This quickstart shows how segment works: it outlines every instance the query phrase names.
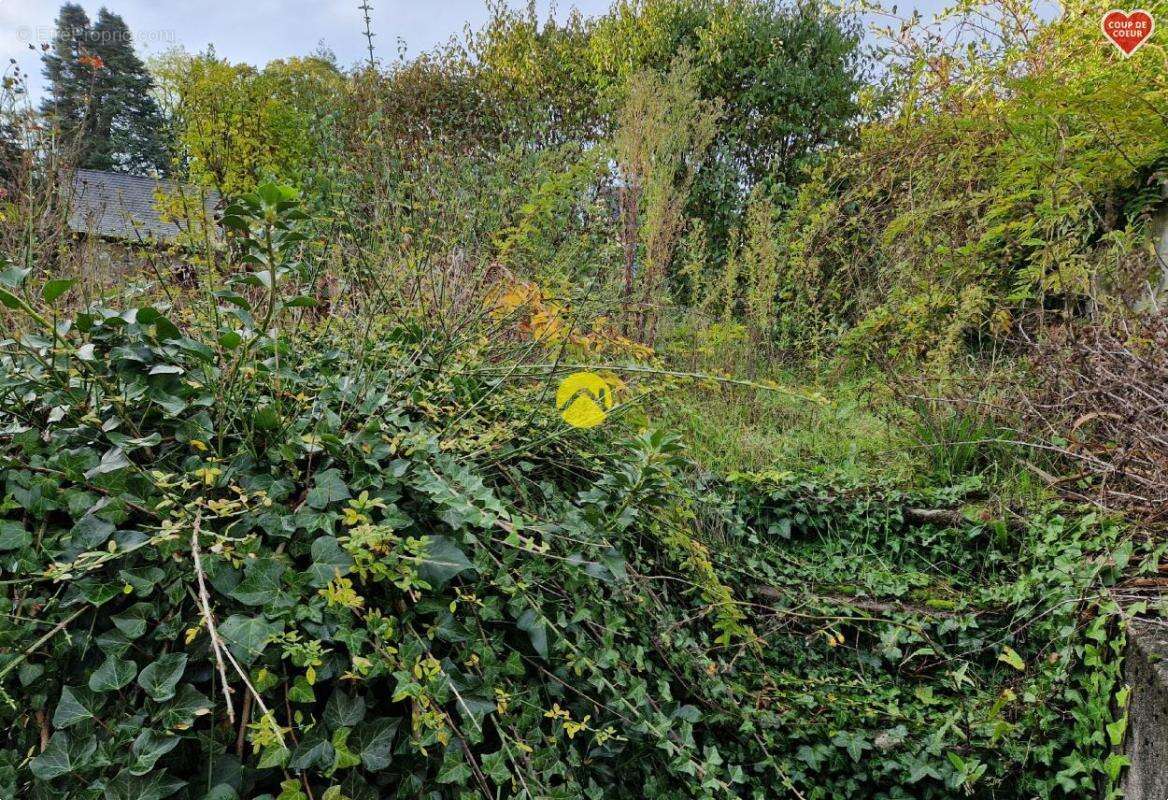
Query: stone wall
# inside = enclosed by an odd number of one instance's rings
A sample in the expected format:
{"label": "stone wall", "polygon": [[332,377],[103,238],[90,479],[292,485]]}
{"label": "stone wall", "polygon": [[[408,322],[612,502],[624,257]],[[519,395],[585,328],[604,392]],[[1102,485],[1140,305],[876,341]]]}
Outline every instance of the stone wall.
{"label": "stone wall", "polygon": [[1131,687],[1126,751],[1131,763],[1125,781],[1125,800],[1168,800],[1168,626],[1138,621],[1133,622],[1128,632],[1128,647],[1125,669],[1125,681]]}

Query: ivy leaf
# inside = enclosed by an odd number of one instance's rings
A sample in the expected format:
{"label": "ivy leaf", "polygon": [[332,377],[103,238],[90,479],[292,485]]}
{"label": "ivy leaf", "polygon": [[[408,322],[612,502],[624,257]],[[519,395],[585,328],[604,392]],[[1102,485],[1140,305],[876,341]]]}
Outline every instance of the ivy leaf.
{"label": "ivy leaf", "polygon": [[341,472],[335,468],[322,471],[316,475],[313,488],[309,491],[306,498],[308,506],[318,510],[351,497],[349,489],[342,478]]}
{"label": "ivy leaf", "polygon": [[80,741],[72,740],[67,732],[59,731],[54,733],[44,751],[29,762],[30,770],[36,778],[46,781],[74,772],[84,767],[95,752],[97,747],[96,737],[92,736]]}
{"label": "ivy leaf", "polygon": [[0,520],[0,551],[8,551],[20,549],[32,543],[32,535],[18,521]]}
{"label": "ivy leaf", "polygon": [[336,577],[346,575],[354,565],[354,560],[340,545],[336,537],[326,536],[315,539],[311,547],[311,552],[313,563],[309,571],[312,577],[311,585],[315,587],[323,587]]}
{"label": "ivy leaf", "polygon": [[119,570],[118,577],[131,587],[141,596],[148,596],[155,585],[165,578],[165,572],[157,567],[140,567],[136,568]]}
{"label": "ivy leaf", "polygon": [[44,665],[26,662],[23,662],[19,668],[17,673],[22,687],[27,687],[37,680],[44,674],[45,670]]}
{"label": "ivy leaf", "polygon": [[166,730],[184,730],[190,728],[196,718],[211,713],[211,702],[206,696],[189,684],[183,684],[179,690],[175,699],[164,706],[155,716],[156,721]]}
{"label": "ivy leaf", "polygon": [[148,728],[138,735],[131,747],[131,754],[136,759],[129,768],[130,774],[138,776],[145,775],[152,771],[160,758],[175,748],[180,742],[180,738],[157,733]]}
{"label": "ivy leaf", "polygon": [[93,713],[79,701],[71,687],[66,686],[62,690],[60,698],[52,719],[54,727],[60,729],[67,728],[79,722],[93,717]]}
{"label": "ivy leaf", "polygon": [[90,479],[98,475],[105,474],[118,471],[131,466],[131,462],[120,447],[113,447],[104,453],[98,465],[84,473],[86,478]]}
{"label": "ivy leaf", "polygon": [[219,634],[231,648],[233,654],[241,663],[249,664],[262,653],[271,637],[282,630],[282,625],[269,622],[262,617],[249,617],[241,615],[231,615],[219,625]]}
{"label": "ivy leaf", "polygon": [[106,542],[116,529],[112,523],[88,513],[75,523],[71,531],[71,539],[74,545],[83,550],[96,548]]}
{"label": "ivy leaf", "polygon": [[294,703],[316,703],[315,693],[312,686],[303,675],[297,675],[288,691],[288,700]]}
{"label": "ivy leaf", "polygon": [[293,752],[288,764],[290,768],[297,770],[319,769],[324,770],[330,768],[334,759],[335,751],[330,741],[324,738],[322,732],[318,729],[304,736]]}
{"label": "ivy leaf", "polygon": [[347,743],[351,730],[347,728],[341,728],[334,731],[331,741],[334,752],[334,758],[333,763],[326,774],[331,775],[340,770],[357,766],[362,763],[360,756],[350,750]]}
{"label": "ivy leaf", "polygon": [[137,682],[153,700],[160,702],[173,698],[178,684],[185,670],[188,656],[184,653],[171,653],[162,656],[144,668],[139,675]]}
{"label": "ivy leaf", "polygon": [[281,593],[280,581],[285,569],[284,565],[274,558],[262,558],[249,562],[243,579],[229,595],[234,599],[248,606],[261,606],[275,602]]}
{"label": "ivy leaf", "polygon": [[145,634],[147,626],[147,617],[151,607],[146,604],[137,604],[119,615],[111,617],[114,626],[123,634],[130,639],[137,639]]}
{"label": "ivy leaf", "polygon": [[443,765],[435,779],[438,784],[464,784],[473,774],[470,768],[463,759],[460,751],[448,748]]}
{"label": "ivy leaf", "polygon": [[547,635],[546,626],[532,608],[524,611],[517,622],[517,627],[527,633],[536,652],[545,659],[548,653],[547,644]]}
{"label": "ivy leaf", "polygon": [[832,744],[845,749],[854,762],[858,763],[862,756],[863,751],[872,749],[870,744],[863,733],[848,731],[842,731],[833,738]]}
{"label": "ivy leaf", "polygon": [[100,607],[114,598],[123,595],[124,585],[119,585],[111,581],[102,582],[84,579],[77,582],[76,586],[81,595],[87,602],[96,607]]}
{"label": "ivy leaf", "polygon": [[355,728],[349,742],[351,749],[359,755],[366,770],[375,771],[384,770],[390,765],[392,758],[392,746],[400,723],[400,719],[381,718],[362,723]]}
{"label": "ivy leaf", "polygon": [[456,544],[447,536],[426,536],[425,540],[426,550],[419,562],[419,575],[434,588],[441,588],[460,573],[469,570],[474,570],[474,566]]}
{"label": "ivy leaf", "polygon": [[339,689],[334,691],[326,705],[323,718],[326,725],[332,730],[343,728],[353,728],[365,719],[366,707],[365,699],[360,695],[352,696]]}
{"label": "ivy leaf", "polygon": [[110,629],[99,634],[95,637],[94,642],[101,651],[108,656],[115,657],[122,657],[130,648],[132,643],[120,630],[114,629]]}
{"label": "ivy leaf", "polygon": [[1105,726],[1108,734],[1109,740],[1112,746],[1117,748],[1122,746],[1125,732],[1127,728],[1128,721],[1126,715],[1110,723]]}
{"label": "ivy leaf", "polygon": [[291,752],[287,747],[276,744],[264,748],[257,765],[259,769],[268,769],[276,767],[283,767],[287,765]]}
{"label": "ivy leaf", "polygon": [[511,772],[507,765],[505,750],[500,750],[496,752],[486,755],[482,758],[481,763],[484,774],[497,784],[502,785],[511,779]]}
{"label": "ivy leaf", "polygon": [[102,693],[120,690],[132,682],[137,674],[137,665],[132,661],[124,660],[114,657],[108,657],[91,675],[88,682],[89,689],[98,693]]}
{"label": "ivy leaf", "polygon": [[461,717],[466,720],[472,721],[476,728],[481,729],[486,716],[497,710],[497,701],[469,695],[463,697],[462,701],[458,703],[458,710]]}
{"label": "ivy leaf", "polygon": [[145,776],[135,776],[126,770],[117,775],[114,779],[104,784],[103,800],[163,800],[186,786],[186,782],[169,775],[164,771],[156,770]]}

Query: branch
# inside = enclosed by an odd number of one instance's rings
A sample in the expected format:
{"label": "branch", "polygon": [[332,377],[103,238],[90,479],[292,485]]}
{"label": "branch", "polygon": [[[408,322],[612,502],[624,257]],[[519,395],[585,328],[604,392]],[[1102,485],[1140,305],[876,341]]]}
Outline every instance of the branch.
{"label": "branch", "polygon": [[201,529],[201,509],[196,512],[191,539],[191,545],[199,592],[199,598],[203,619],[208,631],[212,648],[223,687],[226,702],[228,719],[231,724],[236,723],[230,688],[222,655],[224,647],[216,628],[210,606],[210,599],[206,587],[204,572],[202,566],[198,537]]}
{"label": "branch", "polygon": [[[223,644],[214,627],[198,543],[198,537],[201,521],[201,509],[196,515],[195,525],[192,535],[192,550],[200,593],[200,601],[211,638],[227,697],[229,719],[234,723],[233,711],[227,686],[224,667],[220,659],[221,655],[226,658],[251,694],[263,714],[274,716],[250,681],[246,673],[234,657],[229,648]],[[281,745],[287,747],[278,723],[274,728]]]}

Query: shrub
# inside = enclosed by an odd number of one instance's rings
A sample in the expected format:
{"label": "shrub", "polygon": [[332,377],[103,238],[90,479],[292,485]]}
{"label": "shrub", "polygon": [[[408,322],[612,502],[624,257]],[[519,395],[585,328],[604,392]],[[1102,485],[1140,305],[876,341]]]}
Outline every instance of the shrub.
{"label": "shrub", "polygon": [[875,120],[862,129],[858,148],[837,150],[805,185],[787,220],[788,259],[781,284],[779,317],[787,341],[833,350],[840,347],[861,361],[891,355],[902,360],[929,359],[943,366],[980,337],[1000,336],[1021,318],[1059,319],[1121,307],[1143,291],[1151,265],[1145,228],[1149,204],[1156,202],[1156,177],[1167,159],[1165,117],[1151,110],[1164,101],[1156,58],[1123,58],[1099,33],[1096,7],[1071,2],[1054,21],[1043,21],[1027,3],[1003,2],[959,6],[945,24],[965,31],[951,47],[935,29],[914,33],[910,24],[896,36],[891,88]]}
{"label": "shrub", "polygon": [[[0,570],[0,683],[4,691],[0,792],[21,797],[371,800],[381,797],[699,798],[772,796],[778,786],[810,798],[978,795],[1074,793],[1115,779],[1122,762],[1096,735],[1106,723],[1123,736],[1111,709],[1122,639],[1105,636],[1115,610],[1097,593],[1123,565],[1089,556],[1119,533],[1111,523],[1046,514],[1015,540],[992,517],[916,525],[906,505],[961,502],[959,490],[919,498],[851,489],[776,473],[733,476],[727,484],[692,475],[675,437],[648,431],[615,443],[597,435],[566,437],[535,383],[503,383],[477,335],[456,346],[436,327],[343,320],[280,331],[300,304],[280,289],[294,279],[262,236],[254,240],[265,306],[221,289],[218,316],[177,325],[162,307],[91,307],[71,318],[56,313],[68,281],[5,290],[0,299],[27,322],[19,339],[0,342]],[[290,210],[285,194],[265,190],[230,212],[245,228]],[[1079,635],[1080,615],[1098,615]]]}

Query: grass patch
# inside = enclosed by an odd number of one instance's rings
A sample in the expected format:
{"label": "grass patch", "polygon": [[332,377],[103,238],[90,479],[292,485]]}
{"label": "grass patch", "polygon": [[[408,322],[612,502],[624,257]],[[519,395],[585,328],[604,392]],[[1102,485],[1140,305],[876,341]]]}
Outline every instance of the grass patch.
{"label": "grass patch", "polygon": [[692,448],[694,457],[711,471],[778,469],[825,471],[859,482],[878,478],[895,483],[908,483],[925,465],[925,459],[914,448],[909,431],[895,421],[887,400],[865,382],[841,382],[834,385],[783,375],[776,382],[782,387],[799,394],[822,397],[818,404],[784,392],[733,385],[688,384],[680,388],[658,406],[655,420],[679,433]]}

